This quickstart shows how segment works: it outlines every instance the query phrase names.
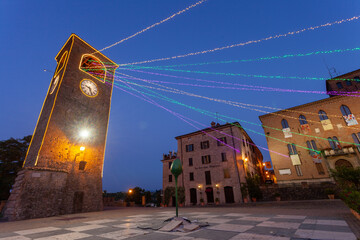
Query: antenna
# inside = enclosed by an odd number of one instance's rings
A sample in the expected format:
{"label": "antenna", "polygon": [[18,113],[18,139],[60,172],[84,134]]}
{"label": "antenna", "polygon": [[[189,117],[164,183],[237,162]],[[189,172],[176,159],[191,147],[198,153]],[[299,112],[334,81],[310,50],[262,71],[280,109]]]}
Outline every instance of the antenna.
{"label": "antenna", "polygon": [[331,79],[332,78],[339,76],[339,75],[336,70],[335,67],[333,67],[329,68],[327,64],[328,63],[326,63],[324,58],[322,58],[323,61],[327,69]]}

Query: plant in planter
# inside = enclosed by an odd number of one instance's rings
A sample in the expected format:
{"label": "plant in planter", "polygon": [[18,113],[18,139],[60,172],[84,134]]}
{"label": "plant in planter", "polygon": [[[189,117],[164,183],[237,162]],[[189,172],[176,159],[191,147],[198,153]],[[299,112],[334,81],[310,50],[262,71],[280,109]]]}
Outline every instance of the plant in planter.
{"label": "plant in planter", "polygon": [[246,184],[242,184],[240,188],[244,203],[247,203],[248,201],[248,191],[247,186]]}
{"label": "plant in planter", "polygon": [[179,205],[181,208],[184,204],[185,200],[185,188],[183,187],[179,187],[178,190]]}
{"label": "plant in planter", "polygon": [[279,194],[278,192],[274,194],[274,196],[276,200],[277,201],[281,201],[281,197],[280,192]]}
{"label": "plant in planter", "polygon": [[204,206],[204,199],[202,198],[201,197],[200,202],[201,206]]}
{"label": "plant in planter", "polygon": [[220,202],[219,198],[216,198],[215,201],[216,205],[219,205],[220,203]]}
{"label": "plant in planter", "polygon": [[174,187],[167,187],[164,191],[164,205],[165,207],[169,205],[170,200],[173,195],[174,195],[175,191]]}
{"label": "plant in planter", "polygon": [[329,199],[334,199],[335,193],[334,189],[330,188],[326,188],[325,190],[325,194],[327,195]]}
{"label": "plant in planter", "polygon": [[247,172],[246,181],[246,183],[249,195],[253,202],[255,202],[260,199],[262,198],[262,193],[260,189],[260,178],[258,174],[251,175],[250,172]]}

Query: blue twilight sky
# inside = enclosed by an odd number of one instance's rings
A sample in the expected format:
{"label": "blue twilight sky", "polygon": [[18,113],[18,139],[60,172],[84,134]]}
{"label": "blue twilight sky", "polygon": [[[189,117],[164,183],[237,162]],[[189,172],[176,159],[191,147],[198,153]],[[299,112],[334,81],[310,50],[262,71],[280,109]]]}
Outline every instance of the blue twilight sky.
{"label": "blue twilight sky", "polygon": [[[56,65],[55,56],[71,33],[75,33],[96,48],[100,49],[120,40],[196,2],[180,0],[56,1],[33,1],[1,0],[0,5],[0,68],[1,76],[0,103],[0,141],[11,137],[18,138],[32,134],[52,76],[46,69],[54,71]],[[243,1],[237,0],[210,0],[148,31],[102,52],[117,63],[125,63],[178,55],[248,41],[360,15],[360,0],[310,0],[296,1],[276,0],[272,1],[264,0]],[[162,154],[177,149],[176,136],[198,130],[166,111],[118,89],[114,88],[105,160],[103,186],[105,190],[112,192],[125,190],[137,186],[152,190],[162,188]],[[358,20],[292,36],[201,55],[143,65],[150,66],[244,59],[328,50],[360,47],[360,20]],[[325,64],[335,68],[338,73],[342,74],[359,68],[359,51],[253,62],[181,67],[177,69],[230,73],[256,74],[307,77],[329,77]],[[165,84],[167,86],[209,97],[280,108],[286,108],[324,98],[327,95],[249,91],[197,87]],[[216,81],[294,89],[325,91],[324,81],[241,77],[164,71],[149,69],[143,71]],[[153,90],[186,104],[235,118],[259,124],[259,112],[239,108],[207,100]],[[173,111],[207,125],[215,119],[174,104],[156,99],[158,103]],[[118,73],[124,73],[144,79],[221,86],[217,84],[147,74],[120,69]],[[256,144],[267,147],[265,137],[248,131]],[[244,123],[244,127],[263,133],[263,128]],[[263,150],[264,160],[269,160],[269,153]]]}

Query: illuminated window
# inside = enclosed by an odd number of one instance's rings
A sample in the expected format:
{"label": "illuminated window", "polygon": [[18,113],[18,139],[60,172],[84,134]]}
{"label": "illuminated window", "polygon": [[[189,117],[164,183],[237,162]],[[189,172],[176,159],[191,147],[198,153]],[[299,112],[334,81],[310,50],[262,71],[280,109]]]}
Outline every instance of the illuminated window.
{"label": "illuminated window", "polygon": [[289,128],[289,126],[287,120],[283,119],[281,122],[283,128]]}
{"label": "illuminated window", "polygon": [[307,121],[305,116],[301,115],[299,117],[299,121],[301,125],[307,124]]}
{"label": "illuminated window", "polygon": [[321,110],[318,112],[320,120],[327,120],[328,118],[328,117],[325,111]]}
{"label": "illuminated window", "polygon": [[205,155],[207,156],[202,156],[202,164],[207,164],[211,163],[211,160],[210,155]]}
{"label": "illuminated window", "polygon": [[229,169],[223,169],[224,171],[224,178],[230,178],[230,176]]}
{"label": "illuminated window", "polygon": [[104,64],[98,59],[93,56],[89,55],[84,55],[81,61],[80,67],[80,71],[81,70],[102,81],[105,82],[106,72]]}

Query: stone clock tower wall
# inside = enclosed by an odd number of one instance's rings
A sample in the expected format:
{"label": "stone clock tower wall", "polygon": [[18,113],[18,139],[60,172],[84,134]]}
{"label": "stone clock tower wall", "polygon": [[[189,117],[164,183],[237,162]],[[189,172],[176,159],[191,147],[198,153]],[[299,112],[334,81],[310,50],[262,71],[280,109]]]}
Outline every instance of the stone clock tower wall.
{"label": "stone clock tower wall", "polygon": [[[10,197],[5,208],[5,216],[10,220],[17,220],[30,218],[43,217],[80,212],[95,211],[102,210],[102,174],[108,124],[109,118],[114,72],[118,66],[73,33],[56,57],[58,64],[53,77],[45,100],[28,150],[23,169],[19,172]],[[103,74],[80,70],[80,67],[85,57],[89,57],[103,63],[106,70]],[[97,86],[97,95],[93,96],[87,95],[81,88],[82,80],[89,80]],[[83,137],[79,135],[82,130],[89,131],[89,137]],[[80,147],[85,147],[85,150],[80,150]]]}

